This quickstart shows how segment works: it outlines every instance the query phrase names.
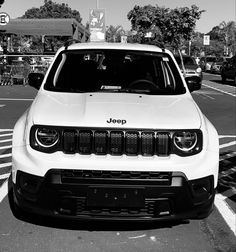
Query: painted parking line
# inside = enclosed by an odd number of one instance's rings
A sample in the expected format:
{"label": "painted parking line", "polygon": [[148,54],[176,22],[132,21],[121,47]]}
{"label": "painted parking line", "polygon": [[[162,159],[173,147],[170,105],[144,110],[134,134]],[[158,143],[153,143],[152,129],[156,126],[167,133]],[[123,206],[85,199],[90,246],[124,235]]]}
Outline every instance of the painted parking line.
{"label": "painted parking line", "polygon": [[3,158],[7,158],[12,156],[12,154],[10,153],[8,154],[2,154],[0,155],[0,159]]}
{"label": "painted parking line", "polygon": [[[232,232],[236,235],[236,216],[235,212],[231,208],[226,202],[227,197],[221,194],[216,194],[215,199],[215,205],[219,211],[225,221],[230,228]],[[236,194],[236,190],[232,192],[232,195],[234,195]],[[234,202],[233,204],[235,204]]]}
{"label": "painted parking line", "polygon": [[0,188],[0,204],[2,201],[8,193],[8,179],[7,179]]}
{"label": "painted parking line", "polygon": [[211,86],[206,84],[201,84],[206,87],[217,91],[231,96],[236,97],[236,94],[234,94],[230,92],[224,91],[218,88],[214,87]]}
{"label": "painted parking line", "polygon": [[12,166],[12,163],[11,162],[7,162],[7,163],[0,164],[0,168],[4,168]]}
{"label": "painted parking line", "polygon": [[232,146],[236,145],[236,141],[231,141],[231,142],[220,145],[220,149]]}
{"label": "painted parking line", "polygon": [[12,145],[7,145],[9,146],[2,146],[1,145],[0,150],[8,149],[12,148]]}
{"label": "painted parking line", "polygon": [[1,134],[0,137],[1,138],[10,136],[10,138],[13,134],[14,133],[10,133],[6,134]]}

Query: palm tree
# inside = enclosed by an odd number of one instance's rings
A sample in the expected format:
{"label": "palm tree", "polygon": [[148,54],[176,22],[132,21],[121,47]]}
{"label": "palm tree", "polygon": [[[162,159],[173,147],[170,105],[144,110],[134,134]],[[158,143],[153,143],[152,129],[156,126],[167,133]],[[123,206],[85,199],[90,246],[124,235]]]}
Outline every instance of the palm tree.
{"label": "palm tree", "polygon": [[120,25],[116,26],[110,25],[111,26],[107,27],[106,32],[106,41],[109,42],[120,42],[121,40],[121,36],[125,34],[125,32],[122,26]]}

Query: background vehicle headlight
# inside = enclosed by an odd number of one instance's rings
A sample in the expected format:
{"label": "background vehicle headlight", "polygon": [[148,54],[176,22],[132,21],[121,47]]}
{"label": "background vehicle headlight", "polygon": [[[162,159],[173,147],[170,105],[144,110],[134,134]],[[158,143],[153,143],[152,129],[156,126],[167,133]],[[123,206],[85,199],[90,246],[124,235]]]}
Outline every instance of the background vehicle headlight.
{"label": "background vehicle headlight", "polygon": [[55,146],[59,140],[59,134],[56,130],[52,129],[44,128],[38,128],[35,132],[35,137],[36,141],[39,145],[43,147],[48,148]]}
{"label": "background vehicle headlight", "polygon": [[187,131],[178,131],[174,133],[173,138],[173,143],[174,153],[175,153],[181,156],[193,155],[199,153],[202,149],[202,133],[199,131],[189,131],[185,130]]}
{"label": "background vehicle headlight", "polygon": [[202,70],[199,66],[196,70],[197,73],[201,73],[202,71]]}

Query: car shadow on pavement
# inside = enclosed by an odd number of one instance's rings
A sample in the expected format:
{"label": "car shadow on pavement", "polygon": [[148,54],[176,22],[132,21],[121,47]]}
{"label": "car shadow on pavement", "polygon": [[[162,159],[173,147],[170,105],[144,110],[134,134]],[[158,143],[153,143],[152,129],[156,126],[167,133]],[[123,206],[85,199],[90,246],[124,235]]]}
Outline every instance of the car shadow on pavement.
{"label": "car shadow on pavement", "polygon": [[11,211],[16,219],[23,221],[31,224],[36,225],[53,228],[62,229],[74,230],[93,231],[128,231],[147,230],[167,228],[172,228],[175,226],[191,223],[188,220],[176,221],[147,222],[143,222],[111,221],[97,221],[93,220],[89,221],[66,220],[64,219],[52,218],[41,216],[35,214],[29,213],[24,212],[17,208],[13,202],[13,189],[12,187],[11,176],[8,181],[8,199]]}

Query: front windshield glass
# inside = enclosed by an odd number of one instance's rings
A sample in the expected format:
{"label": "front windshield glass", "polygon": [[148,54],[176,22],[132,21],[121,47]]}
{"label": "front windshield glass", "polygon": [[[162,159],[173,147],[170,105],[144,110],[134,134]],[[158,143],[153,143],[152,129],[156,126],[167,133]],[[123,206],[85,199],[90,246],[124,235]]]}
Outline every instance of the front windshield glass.
{"label": "front windshield glass", "polygon": [[44,87],[47,90],[59,92],[124,92],[150,94],[169,94],[167,95],[181,94],[185,92],[181,78],[171,58],[166,53],[159,53],[119,50],[70,50],[66,51],[62,51],[58,56],[49,74]]}

